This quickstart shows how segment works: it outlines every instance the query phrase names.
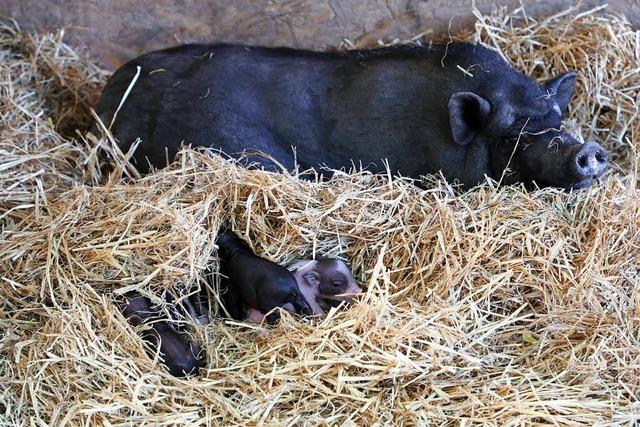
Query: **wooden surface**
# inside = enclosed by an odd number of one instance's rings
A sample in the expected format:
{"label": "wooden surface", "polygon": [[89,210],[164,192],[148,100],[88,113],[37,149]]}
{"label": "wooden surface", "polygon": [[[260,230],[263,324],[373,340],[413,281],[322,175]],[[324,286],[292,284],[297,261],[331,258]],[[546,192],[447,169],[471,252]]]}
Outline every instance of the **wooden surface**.
{"label": "wooden surface", "polygon": [[[470,0],[444,0],[277,0],[267,1],[243,0],[0,0],[0,15],[14,18],[23,29],[54,31],[66,26],[66,40],[77,47],[85,48],[105,66],[112,69],[143,52],[176,44],[195,41],[238,42],[263,45],[278,45],[317,49],[338,46],[344,37],[371,46],[379,39],[405,38],[429,28],[436,34],[446,33],[450,23],[453,29],[468,25],[473,21]],[[525,1],[529,15],[546,15],[562,10],[574,2],[567,0],[542,1]],[[640,21],[640,0],[613,0],[610,4],[611,9],[625,12],[637,25]],[[477,0],[476,5],[483,11],[489,11],[494,1]],[[518,5],[518,1],[507,0],[496,3],[512,8]],[[603,1],[587,0],[582,4],[589,6],[599,5]]]}

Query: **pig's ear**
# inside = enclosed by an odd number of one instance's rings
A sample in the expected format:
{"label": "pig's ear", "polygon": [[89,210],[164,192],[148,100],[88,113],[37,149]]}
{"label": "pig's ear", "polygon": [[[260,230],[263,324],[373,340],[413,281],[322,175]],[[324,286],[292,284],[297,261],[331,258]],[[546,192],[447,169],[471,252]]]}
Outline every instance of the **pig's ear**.
{"label": "pig's ear", "polygon": [[306,283],[310,286],[314,287],[318,287],[319,285],[319,273],[316,271],[311,271],[302,275]]}
{"label": "pig's ear", "polygon": [[554,78],[547,80],[544,85],[549,94],[553,95],[560,109],[561,115],[564,115],[567,110],[568,105],[574,93],[576,80],[576,72],[568,72]]}
{"label": "pig's ear", "polygon": [[453,138],[456,143],[463,146],[469,144],[486,125],[491,109],[491,105],[487,100],[472,92],[459,92],[452,95],[449,101],[449,112],[450,124]]}

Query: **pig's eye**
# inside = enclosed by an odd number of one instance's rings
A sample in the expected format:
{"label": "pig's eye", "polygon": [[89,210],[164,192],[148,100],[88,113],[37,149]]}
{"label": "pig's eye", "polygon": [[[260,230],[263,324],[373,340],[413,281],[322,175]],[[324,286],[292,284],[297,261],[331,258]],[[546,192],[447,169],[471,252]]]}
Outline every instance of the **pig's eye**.
{"label": "pig's eye", "polygon": [[335,282],[331,282],[331,286],[335,288],[339,288],[343,286],[345,284],[341,281],[333,281]]}

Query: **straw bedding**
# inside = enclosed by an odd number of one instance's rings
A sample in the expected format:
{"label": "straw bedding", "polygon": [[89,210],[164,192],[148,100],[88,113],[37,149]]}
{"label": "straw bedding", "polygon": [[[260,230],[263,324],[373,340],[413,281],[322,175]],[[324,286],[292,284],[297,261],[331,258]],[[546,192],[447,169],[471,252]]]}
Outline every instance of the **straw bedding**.
{"label": "straw bedding", "polygon": [[[550,189],[528,192],[518,187],[498,188],[491,182],[464,194],[433,176],[425,191],[405,179],[362,172],[338,173],[329,183],[300,181],[296,176],[244,169],[220,157],[186,149],[170,168],[140,179],[124,167],[122,156],[108,138],[94,139],[72,131],[85,125],[106,74],[64,44],[58,36],[32,36],[7,25],[0,30],[0,226],[0,424],[35,425],[148,423],[156,425],[191,424],[415,424],[430,423],[561,424],[628,423],[640,417],[640,272],[640,206],[638,176],[640,35],[625,19],[600,10],[581,12],[574,9],[543,21],[530,20],[523,11],[477,16],[476,32],[465,37],[497,47],[518,68],[540,79],[573,68],[580,73],[569,122],[586,137],[601,141],[612,153],[616,164],[601,185],[572,194]],[[206,370],[197,378],[175,379],[163,370],[161,363],[147,354],[137,334],[120,315],[116,304],[120,294],[135,288],[157,300],[165,288],[184,296],[206,285],[215,299],[217,262],[213,240],[222,222],[231,223],[259,253],[281,263],[316,255],[340,256],[348,261],[367,293],[350,306],[337,308],[322,320],[304,320],[285,314],[280,324],[263,337],[261,329],[215,318],[207,327],[190,327],[191,335],[206,347]]]}

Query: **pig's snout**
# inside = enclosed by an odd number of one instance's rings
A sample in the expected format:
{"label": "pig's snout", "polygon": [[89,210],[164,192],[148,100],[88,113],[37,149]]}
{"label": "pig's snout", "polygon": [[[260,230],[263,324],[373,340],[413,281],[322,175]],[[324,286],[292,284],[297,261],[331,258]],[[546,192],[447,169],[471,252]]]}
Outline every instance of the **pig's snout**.
{"label": "pig's snout", "polygon": [[587,142],[578,149],[571,159],[573,168],[577,181],[591,181],[598,178],[604,173],[607,168],[608,162],[608,157],[606,151],[598,144],[594,142]]}

